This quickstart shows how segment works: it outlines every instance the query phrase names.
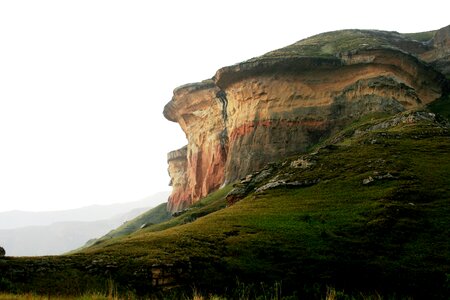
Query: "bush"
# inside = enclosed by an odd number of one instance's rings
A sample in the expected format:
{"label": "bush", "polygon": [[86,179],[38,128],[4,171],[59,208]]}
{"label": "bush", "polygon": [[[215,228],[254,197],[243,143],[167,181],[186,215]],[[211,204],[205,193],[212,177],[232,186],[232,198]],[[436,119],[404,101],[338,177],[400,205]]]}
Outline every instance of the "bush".
{"label": "bush", "polygon": [[3,247],[0,247],[0,257],[4,257],[6,253]]}

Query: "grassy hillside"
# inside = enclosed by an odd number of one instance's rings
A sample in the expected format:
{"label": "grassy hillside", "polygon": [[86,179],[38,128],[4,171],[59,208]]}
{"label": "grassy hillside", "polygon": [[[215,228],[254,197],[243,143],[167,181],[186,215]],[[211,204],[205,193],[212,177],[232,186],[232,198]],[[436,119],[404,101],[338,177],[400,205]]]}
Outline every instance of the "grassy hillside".
{"label": "grassy hillside", "polygon": [[333,57],[339,53],[370,48],[389,48],[400,49],[412,53],[420,53],[429,49],[430,46],[425,43],[433,38],[435,31],[425,32],[419,33],[403,34],[391,31],[365,30],[349,29],[324,33],[306,38],[286,47],[272,51],[259,57],[252,59],[249,61],[270,58],[275,58],[296,56],[319,57]]}
{"label": "grassy hillside", "polygon": [[124,223],[124,224],[113,230],[112,230],[104,236],[98,239],[93,239],[87,242],[84,248],[92,245],[97,244],[110,239],[125,236],[135,232],[142,228],[149,226],[167,221],[171,218],[171,213],[168,212],[166,208],[168,203],[162,203],[133,219]]}
{"label": "grassy hillside", "polygon": [[119,292],[141,295],[160,292],[170,288],[172,297],[178,298],[175,287],[182,287],[237,298],[244,294],[251,298],[278,287],[285,296],[294,295],[309,298],[322,298],[328,286],[355,296],[361,293],[378,293],[392,297],[412,296],[433,299],[446,298],[450,292],[450,150],[449,124],[444,119],[427,112],[406,112],[393,117],[375,116],[366,117],[317,147],[310,153],[287,158],[281,162],[272,164],[236,184],[232,193],[242,199],[227,207],[226,196],[233,187],[228,186],[212,194],[182,214],[167,221],[137,230],[132,234],[103,241],[78,253],[61,257],[31,258],[8,258],[0,261],[0,290],[48,293],[52,291],[73,294],[102,288],[110,279],[115,283]]}
{"label": "grassy hillside", "polygon": [[[444,298],[449,294],[450,258],[450,151],[449,125],[442,119],[426,112],[400,114],[394,117],[366,117],[319,146],[309,154],[291,157],[282,162],[273,164],[236,185],[242,199],[227,208],[225,198],[232,186],[228,186],[212,194],[183,214],[168,221],[141,229],[130,235],[106,240],[76,254],[65,256],[34,259],[10,258],[0,261],[0,289],[22,291],[33,290],[48,293],[49,289],[73,293],[99,288],[108,280],[113,280],[120,291],[131,291],[136,294],[152,293],[175,286],[195,286],[198,290],[233,296],[238,291],[256,295],[281,283],[284,294],[318,298],[323,296],[329,286],[351,293],[372,293],[376,290],[380,294]],[[71,284],[66,284],[69,277]]]}
{"label": "grassy hillside", "polygon": [[111,231],[103,237],[89,241],[83,248],[101,244],[106,241],[123,237],[131,234],[139,230],[154,231],[159,231],[191,222],[214,211],[225,208],[226,204],[224,198],[230,190],[231,186],[228,186],[208,196],[196,203],[190,208],[181,213],[180,212],[176,218],[172,218],[172,214],[167,211],[167,203],[163,203],[132,220],[126,222],[119,227]]}
{"label": "grassy hillside", "polygon": [[188,224],[161,231],[144,230],[123,240],[87,250],[92,254],[100,254],[105,250],[116,257],[134,252],[143,262],[154,263],[158,261],[196,263],[198,268],[191,271],[197,285],[205,288],[234,281],[235,277],[254,282],[283,280],[287,289],[295,289],[300,282],[318,282],[350,288],[356,285],[362,288],[372,288],[396,292],[441,291],[450,270],[449,252],[450,216],[450,161],[448,128],[420,117],[416,120],[406,118],[400,123],[390,127],[391,119],[382,123],[370,120],[334,139],[337,143],[321,148],[316,154],[303,158],[315,163],[304,170],[291,167],[296,157],[274,167],[271,176],[289,182],[321,181],[315,185],[304,187],[285,185],[259,193],[253,192],[236,204]]}

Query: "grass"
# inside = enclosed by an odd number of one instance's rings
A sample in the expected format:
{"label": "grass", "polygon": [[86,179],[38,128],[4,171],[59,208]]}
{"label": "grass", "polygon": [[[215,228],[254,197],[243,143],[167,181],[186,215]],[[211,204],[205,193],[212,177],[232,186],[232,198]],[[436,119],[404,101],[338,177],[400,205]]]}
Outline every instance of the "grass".
{"label": "grass", "polygon": [[[327,286],[334,286],[336,291],[346,291],[347,295],[372,294],[376,290],[382,295],[413,296],[427,298],[445,298],[449,291],[450,263],[450,204],[450,141],[448,129],[426,120],[410,123],[400,123],[393,127],[373,129],[373,125],[390,120],[385,116],[372,116],[350,126],[341,135],[324,142],[314,154],[300,155],[276,164],[269,180],[276,178],[291,182],[320,179],[316,185],[302,187],[282,186],[258,193],[253,192],[232,206],[226,207],[225,197],[232,187],[228,186],[212,194],[178,217],[93,246],[76,254],[59,257],[6,259],[0,266],[4,290],[8,285],[19,292],[44,292],[52,289],[65,290],[76,286],[77,293],[101,289],[110,277],[117,284],[118,294],[128,291],[138,296],[154,295],[175,283],[181,290],[193,284],[207,295],[219,295],[234,298],[241,296],[263,299],[264,293],[277,282],[282,282],[283,297],[323,298],[327,293]],[[314,162],[307,168],[295,168],[292,163],[300,158]],[[340,297],[338,292],[329,292],[329,298]],[[369,177],[376,178],[367,185],[362,182]],[[40,274],[38,262],[44,270],[44,279]],[[22,278],[20,270],[25,270],[28,275]]]}
{"label": "grass", "polygon": [[51,299],[70,300],[118,300],[120,299],[133,300],[137,298],[134,295],[127,293],[121,296],[120,297],[117,291],[117,288],[112,280],[108,280],[106,290],[103,292],[90,292],[77,296],[72,296],[53,294],[49,293],[45,296],[34,293],[17,294],[9,293],[0,293],[0,300],[47,300]]}
{"label": "grass", "polygon": [[432,31],[431,31],[416,33],[405,33],[401,34],[411,39],[416,40],[422,42],[426,42],[431,40],[434,36],[436,32],[436,30]]}
{"label": "grass", "polygon": [[[162,231],[171,228],[192,222],[199,218],[221,209],[225,208],[226,204],[225,197],[231,189],[232,185],[228,185],[202,199],[198,202],[191,206],[191,208],[175,218],[171,218],[171,214],[166,210],[166,204],[162,204],[146,213],[129,222],[132,224],[130,225],[125,224],[117,229],[112,231],[90,246],[96,246],[103,247],[107,244],[115,243],[117,239],[127,236],[134,232],[138,231],[141,233]],[[126,229],[132,226],[133,230],[129,231]],[[141,223],[146,225],[142,228]],[[142,223],[143,218],[146,222]],[[148,221],[152,220],[154,224]],[[95,247],[90,248],[95,250]]]}
{"label": "grass", "polygon": [[145,231],[149,232],[153,232],[160,231],[174,227],[184,224],[190,223],[201,217],[205,216],[213,212],[217,211],[226,207],[226,203],[225,198],[231,189],[233,185],[228,185],[223,187],[217,191],[212,193],[191,206],[189,210],[188,210],[183,213],[178,217],[163,223],[156,224],[148,227]]}
{"label": "grass", "polygon": [[[386,131],[376,131],[364,136],[348,138],[330,150],[324,149],[315,156],[316,166],[308,171],[294,173],[288,168],[280,168],[277,174],[290,173],[290,180],[321,178],[320,184],[306,188],[281,188],[269,190],[262,194],[252,194],[233,206],[183,224],[196,210],[192,210],[189,215],[169,221],[173,226],[163,231],[154,232],[150,229],[126,238],[127,248],[119,241],[108,245],[107,249],[117,257],[144,248],[149,250],[138,254],[143,262],[154,263],[156,258],[161,261],[193,263],[198,265],[199,270],[192,270],[192,274],[201,288],[210,287],[220,289],[224,281],[234,281],[230,275],[238,276],[245,281],[275,281],[283,277],[286,272],[295,274],[285,285],[291,289],[307,278],[326,282],[326,278],[339,278],[339,273],[351,268],[353,274],[344,274],[363,285],[363,280],[359,276],[369,269],[375,274],[377,269],[401,269],[406,266],[428,265],[430,275],[442,267],[431,262],[437,257],[432,252],[445,253],[449,221],[448,213],[450,156],[447,150],[450,145],[448,137],[428,123],[414,126],[402,126]],[[393,174],[396,180],[381,180],[365,187],[362,180],[375,174]],[[366,275],[381,287],[390,280],[400,280],[394,272],[385,277]],[[93,254],[106,250],[101,248],[91,248]],[[421,261],[414,261],[417,252],[422,254]],[[416,283],[418,279],[411,272],[409,279]],[[222,268],[226,270],[225,274],[216,271]],[[378,143],[369,144],[376,138]]]}
{"label": "grass", "polygon": [[113,297],[107,296],[94,294],[90,295],[85,295],[77,297],[63,296],[44,296],[36,295],[29,293],[31,294],[14,295],[16,294],[0,294],[0,300],[46,300],[50,299],[71,300],[118,300],[123,298]]}
{"label": "grass", "polygon": [[[247,300],[253,299],[262,300],[290,300],[299,299],[295,296],[283,296],[282,283],[276,283],[272,286],[267,286],[261,285],[260,287],[263,292],[258,296],[255,297],[254,293],[255,287],[242,284],[238,284],[237,289],[233,293],[234,297],[231,299]],[[123,297],[116,295],[104,295],[97,293],[91,293],[76,297],[66,296],[48,296],[36,295],[31,293],[25,294],[14,294],[0,293],[0,300],[47,300],[51,299],[68,300],[129,300],[138,299],[134,296],[127,296]],[[348,294],[343,291],[339,291],[332,287],[327,287],[321,299],[330,300],[342,299],[351,300],[372,300],[393,299],[397,299],[394,294],[388,297],[383,297],[376,292],[369,294],[364,294],[360,293],[356,295]],[[173,295],[169,292],[158,297],[144,298],[147,299],[161,299],[194,300],[226,300],[231,298],[204,293],[194,288],[192,292],[184,295]]]}
{"label": "grass", "polygon": [[51,299],[68,300],[109,300],[130,299],[134,299],[132,298],[121,298],[112,296],[108,296],[97,294],[89,294],[77,297],[65,296],[45,296],[35,295],[30,293],[28,294],[23,294],[19,295],[11,294],[0,294],[0,300],[47,300]]}
{"label": "grass", "polygon": [[115,229],[111,231],[101,238],[92,240],[83,247],[84,248],[91,246],[95,244],[99,244],[110,239],[122,237],[133,233],[143,228],[147,227],[164,222],[168,220],[172,217],[171,213],[167,211],[167,203],[162,203],[137,217],[132,220],[126,222],[122,225]]}
{"label": "grass", "polygon": [[334,57],[339,53],[370,48],[389,48],[402,49],[408,51],[412,45],[419,48],[423,47],[422,42],[430,40],[434,35],[435,31],[416,33],[401,34],[397,32],[393,32],[372,30],[363,30],[349,29],[324,33],[304,39],[286,47],[273,51],[251,60],[252,61],[267,58],[274,58],[298,56],[319,57]]}

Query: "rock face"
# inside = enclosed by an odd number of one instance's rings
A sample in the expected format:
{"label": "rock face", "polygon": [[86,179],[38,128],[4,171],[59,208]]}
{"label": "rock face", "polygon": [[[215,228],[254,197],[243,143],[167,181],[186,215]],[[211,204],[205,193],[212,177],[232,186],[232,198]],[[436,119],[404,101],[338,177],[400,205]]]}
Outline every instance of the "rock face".
{"label": "rock face", "polygon": [[[223,185],[234,181],[262,168],[268,163],[303,151],[363,115],[376,112],[391,114],[424,106],[438,98],[446,91],[448,84],[443,74],[416,57],[434,51],[439,47],[408,39],[400,40],[401,34],[373,31],[343,31],[310,38],[251,60],[218,70],[213,79],[177,88],[171,101],[165,107],[164,114],[167,119],[179,123],[186,135],[188,142],[187,148],[169,153],[169,173],[172,179],[173,192],[169,200],[168,209],[173,212],[181,210]],[[448,34],[437,31],[434,40],[436,45],[448,48]],[[417,53],[407,53],[405,48],[414,49]],[[389,45],[385,45],[390,38],[394,42]],[[359,43],[374,40],[373,44]],[[430,55],[429,61],[437,60]]]}
{"label": "rock face", "polygon": [[226,118],[223,114],[226,99],[221,97],[221,91],[211,80],[200,83],[187,85],[175,89],[173,100],[164,108],[164,115],[170,120],[178,122],[185,133],[189,142],[188,146],[179,150],[169,153],[168,159],[169,165],[169,174],[172,178],[173,192],[169,199],[168,209],[173,212],[182,210],[197,200],[218,188],[223,183],[224,171],[227,155],[227,134],[225,124]]}
{"label": "rock face", "polygon": [[444,74],[448,76],[450,75],[450,25],[437,31],[430,43],[433,46],[430,50],[419,55],[420,58],[433,65],[433,66]]}

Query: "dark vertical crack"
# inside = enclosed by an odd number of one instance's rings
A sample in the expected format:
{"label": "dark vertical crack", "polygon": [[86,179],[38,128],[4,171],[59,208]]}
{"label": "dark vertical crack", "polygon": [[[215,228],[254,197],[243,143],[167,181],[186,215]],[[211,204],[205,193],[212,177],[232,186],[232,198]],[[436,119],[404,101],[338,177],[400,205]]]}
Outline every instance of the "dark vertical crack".
{"label": "dark vertical crack", "polygon": [[224,122],[224,128],[220,134],[220,141],[222,149],[222,152],[223,150],[225,155],[227,153],[228,143],[227,121],[228,116],[227,113],[227,108],[228,102],[226,92],[222,90],[221,90],[217,92],[216,96],[222,106],[222,118]]}
{"label": "dark vertical crack", "polygon": [[216,97],[218,98],[222,105],[222,117],[225,123],[226,123],[227,119],[227,108],[228,102],[226,92],[222,90],[221,90],[217,92]]}

